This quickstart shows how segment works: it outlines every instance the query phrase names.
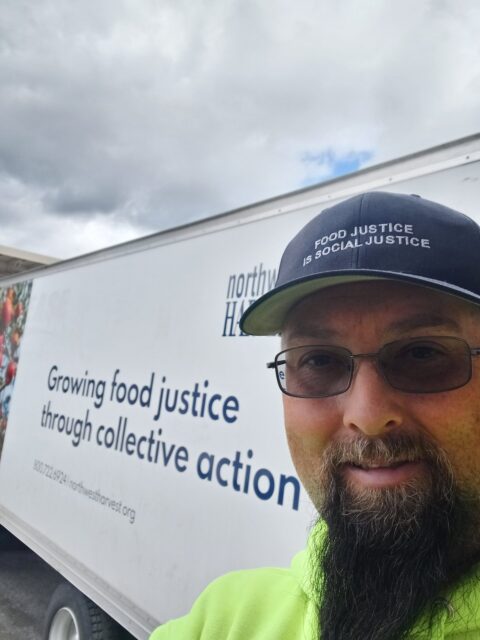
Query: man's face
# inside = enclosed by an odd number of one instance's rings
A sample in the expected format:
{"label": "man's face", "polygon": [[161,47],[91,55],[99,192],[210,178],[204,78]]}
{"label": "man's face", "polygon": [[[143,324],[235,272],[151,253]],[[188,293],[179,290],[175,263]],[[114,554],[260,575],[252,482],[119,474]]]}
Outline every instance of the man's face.
{"label": "man's face", "polygon": [[[329,524],[326,537],[316,550],[313,587],[319,590],[319,636],[324,640],[395,640],[404,639],[423,615],[433,621],[437,599],[479,558],[477,537],[480,501],[480,358],[474,358],[472,380],[461,388],[439,393],[406,393],[393,388],[382,375],[374,358],[357,358],[350,389],[336,396],[314,399],[283,396],[286,430],[291,454],[298,473],[320,515]],[[434,291],[402,283],[372,282],[336,286],[302,300],[290,313],[282,333],[283,348],[320,344],[345,347],[355,354],[375,353],[387,343],[406,338],[445,336],[461,337],[472,347],[480,346],[480,311],[465,302]]]}
{"label": "man's face", "polygon": [[[419,434],[434,442],[446,453],[459,487],[480,493],[480,358],[473,358],[473,379],[464,387],[446,392],[426,394],[405,393],[392,388],[379,371],[375,360],[356,359],[353,381],[349,389],[340,395],[316,400],[283,396],[286,430],[291,454],[299,476],[317,508],[321,507],[323,487],[319,485],[323,453],[329,445],[357,439],[362,435],[371,440],[399,433],[415,436]],[[480,345],[480,311],[466,302],[428,289],[402,283],[381,281],[341,285],[324,290],[305,299],[290,313],[282,333],[282,348],[312,344],[328,344],[346,347],[354,354],[376,352],[386,343],[406,337],[433,336],[457,336],[473,347]],[[422,485],[428,472],[426,465],[420,461],[393,467],[362,469],[356,466],[345,465],[343,472],[351,492],[375,491],[408,483]]]}

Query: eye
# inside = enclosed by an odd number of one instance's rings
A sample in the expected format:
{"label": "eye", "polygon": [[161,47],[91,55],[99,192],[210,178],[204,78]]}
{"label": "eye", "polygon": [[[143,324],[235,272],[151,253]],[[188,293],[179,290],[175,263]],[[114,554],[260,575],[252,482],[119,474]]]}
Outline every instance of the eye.
{"label": "eye", "polygon": [[324,350],[320,351],[316,350],[305,353],[299,360],[298,365],[300,367],[308,367],[316,369],[320,369],[330,367],[336,365],[338,362],[338,355]]}
{"label": "eye", "polygon": [[439,356],[443,353],[437,348],[427,345],[414,345],[409,349],[409,353],[413,359],[424,360],[430,359]]}
{"label": "eye", "polygon": [[449,352],[442,345],[431,342],[426,343],[411,343],[407,345],[397,354],[397,358],[400,358],[404,360],[411,360],[413,363],[422,364],[430,363],[434,361],[442,360],[449,357]]}

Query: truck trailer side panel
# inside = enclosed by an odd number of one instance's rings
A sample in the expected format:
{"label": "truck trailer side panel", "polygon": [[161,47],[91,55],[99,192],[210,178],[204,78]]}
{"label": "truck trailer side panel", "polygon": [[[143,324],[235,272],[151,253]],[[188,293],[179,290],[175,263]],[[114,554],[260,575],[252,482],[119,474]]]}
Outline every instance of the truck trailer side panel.
{"label": "truck trailer side panel", "polygon": [[480,135],[218,217],[54,265],[25,276],[0,280],[0,301],[13,309],[3,317],[4,359],[0,366],[4,384],[0,392],[4,437],[0,463],[0,521],[138,638],[146,638],[156,624],[187,612],[196,596],[214,578],[230,570],[267,565],[288,565],[292,555],[304,546],[315,513],[292,467],[283,432],[280,393],[266,364],[278,350],[278,337],[253,338],[241,334],[237,322],[244,308],[274,285],[279,258],[287,241],[313,216],[328,205],[370,188],[417,194],[462,210],[479,220],[480,170]]}

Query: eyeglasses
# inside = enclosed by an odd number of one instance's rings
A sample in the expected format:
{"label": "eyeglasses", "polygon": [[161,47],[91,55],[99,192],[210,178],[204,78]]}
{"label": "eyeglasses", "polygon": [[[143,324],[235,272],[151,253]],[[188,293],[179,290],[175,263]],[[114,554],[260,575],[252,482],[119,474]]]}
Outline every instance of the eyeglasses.
{"label": "eyeglasses", "polygon": [[275,369],[278,384],[282,392],[291,396],[303,398],[320,398],[338,395],[346,391],[350,387],[353,377],[355,359],[360,358],[374,359],[382,375],[394,389],[409,393],[434,393],[451,390],[464,386],[470,381],[472,374],[472,356],[480,355],[480,347],[472,348],[462,339],[454,337],[423,337],[402,339],[385,344],[378,352],[353,354],[346,348],[329,345],[311,345],[289,348],[277,354],[273,362],[267,363],[267,367]]}

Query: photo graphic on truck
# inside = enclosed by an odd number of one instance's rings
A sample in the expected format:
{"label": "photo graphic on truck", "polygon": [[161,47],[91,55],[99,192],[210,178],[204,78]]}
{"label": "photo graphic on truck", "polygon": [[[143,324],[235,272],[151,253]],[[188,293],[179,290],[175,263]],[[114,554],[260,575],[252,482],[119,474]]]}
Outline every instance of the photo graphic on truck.
{"label": "photo graphic on truck", "polygon": [[32,285],[32,281],[25,281],[0,290],[0,458],[2,452],[6,429],[11,398],[18,365],[20,346],[25,326]]}

